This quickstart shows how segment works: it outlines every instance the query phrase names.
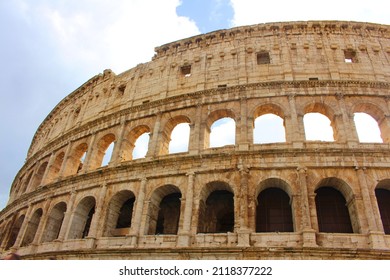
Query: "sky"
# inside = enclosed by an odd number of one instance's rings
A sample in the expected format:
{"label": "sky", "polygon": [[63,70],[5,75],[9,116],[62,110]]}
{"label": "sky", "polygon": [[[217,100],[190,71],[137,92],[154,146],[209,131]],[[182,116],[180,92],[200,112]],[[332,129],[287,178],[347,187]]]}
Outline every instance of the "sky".
{"label": "sky", "polygon": [[377,0],[365,1],[338,1],[334,0],[322,1],[297,0],[293,1],[233,0],[46,0],[0,0],[0,186],[0,209],[4,208],[7,202],[12,181],[24,162],[32,139],[37,128],[54,107],[65,97],[96,74],[102,73],[104,69],[111,69],[118,74],[139,64],[150,61],[154,53],[154,47],[176,40],[220,29],[230,28],[236,26],[261,23],[302,20],[347,20],[390,24],[390,1]]}

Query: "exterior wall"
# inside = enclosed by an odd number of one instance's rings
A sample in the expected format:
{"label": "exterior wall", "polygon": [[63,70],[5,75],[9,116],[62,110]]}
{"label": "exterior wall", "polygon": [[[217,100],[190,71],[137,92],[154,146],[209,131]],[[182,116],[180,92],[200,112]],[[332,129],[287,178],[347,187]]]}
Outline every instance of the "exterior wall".
{"label": "exterior wall", "polygon": [[[390,190],[390,166],[390,26],[352,22],[293,22],[248,26],[219,31],[182,40],[156,48],[156,56],[151,60],[117,76],[109,70],[92,78],[58,104],[37,130],[28,153],[28,159],[15,178],[7,207],[0,212],[0,252],[15,251],[27,258],[44,258],[54,255],[60,258],[123,258],[142,259],[173,258],[248,259],[261,258],[328,259],[333,258],[390,259],[390,238],[384,231],[375,193],[377,186]],[[291,203],[294,232],[256,233],[256,207],[258,194],[269,187],[279,187],[288,194]],[[346,201],[354,233],[324,233],[319,231],[315,199],[317,188],[330,186],[340,191]],[[224,233],[198,233],[200,215],[209,194],[219,190],[231,191],[234,201],[234,230]],[[253,124],[256,117],[267,113],[276,114],[284,120],[286,143],[253,144]],[[180,193],[180,213],[177,234],[154,234],[162,199],[173,193]],[[335,136],[335,142],[306,141],[302,116],[311,112],[320,112],[330,118]],[[223,117],[231,117],[236,123],[235,144],[219,148],[209,148],[210,124]],[[366,112],[376,119],[381,130],[383,143],[359,143],[353,118],[354,112]],[[176,154],[168,154],[168,146],[172,129],[181,122],[190,123],[189,151]],[[135,198],[130,227],[112,230],[119,210],[112,205],[125,202],[125,195]],[[145,132],[150,132],[149,150],[145,158],[132,160],[131,154],[136,138]],[[115,146],[109,166],[99,167],[105,150],[113,142]],[[94,211],[87,236],[81,239],[80,231],[85,225],[92,207]],[[270,63],[258,64],[258,53],[269,53]],[[85,151],[86,156],[81,166],[80,159]],[[352,62],[344,61],[352,53]]]}

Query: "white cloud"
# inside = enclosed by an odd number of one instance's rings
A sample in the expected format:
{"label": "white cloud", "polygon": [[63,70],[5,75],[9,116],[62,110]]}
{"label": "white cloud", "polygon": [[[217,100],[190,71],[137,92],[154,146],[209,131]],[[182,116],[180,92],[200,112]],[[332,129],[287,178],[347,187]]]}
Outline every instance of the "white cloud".
{"label": "white cloud", "polygon": [[254,138],[254,144],[261,144],[281,142],[286,142],[285,135],[285,129],[283,123],[283,119],[273,114],[266,114],[259,117],[255,119],[255,129],[253,130]]}
{"label": "white cloud", "polygon": [[383,141],[381,137],[381,132],[375,119],[369,115],[365,113],[355,113],[354,115],[354,119],[355,125],[359,139],[360,142],[377,143],[383,143]]}
{"label": "white cloud", "polygon": [[236,124],[234,120],[230,118],[222,118],[213,123],[211,127],[210,138],[210,147],[221,147],[227,145],[234,145],[235,143],[235,138]]}
{"label": "white cloud", "polygon": [[179,123],[172,131],[171,136],[171,140],[169,144],[169,153],[175,153],[184,152],[188,151],[189,142],[190,134],[190,127],[188,123]]}
{"label": "white cloud", "polygon": [[311,140],[320,141],[334,141],[333,133],[333,129],[331,125],[329,118],[322,114],[318,113],[309,113],[304,115],[303,122],[304,120],[305,139],[311,141]]}
{"label": "white cloud", "polygon": [[110,68],[117,73],[124,71],[140,63],[150,61],[154,53],[154,47],[179,39],[200,33],[195,23],[184,17],[179,17],[175,12],[180,0],[167,0],[163,1],[155,0],[144,1],[138,0],[87,1],[79,4],[80,1],[67,1],[67,5],[62,5],[57,2],[51,3],[41,0],[35,8],[36,13],[43,17],[47,24],[49,32],[59,48],[59,52],[63,54],[64,62],[85,64],[93,68]]}
{"label": "white cloud", "polygon": [[376,0],[368,1],[358,0],[354,1],[350,0],[341,1],[333,0],[319,2],[307,0],[299,0],[291,1],[279,0],[269,1],[247,0],[231,0],[234,11],[233,25],[236,26],[270,22],[310,20],[347,20],[390,24],[390,17],[387,15],[390,8],[390,1]]}
{"label": "white cloud", "polygon": [[134,147],[132,157],[134,159],[144,158],[146,155],[148,151],[148,147],[150,139],[150,133],[143,133],[136,141],[134,145]]}

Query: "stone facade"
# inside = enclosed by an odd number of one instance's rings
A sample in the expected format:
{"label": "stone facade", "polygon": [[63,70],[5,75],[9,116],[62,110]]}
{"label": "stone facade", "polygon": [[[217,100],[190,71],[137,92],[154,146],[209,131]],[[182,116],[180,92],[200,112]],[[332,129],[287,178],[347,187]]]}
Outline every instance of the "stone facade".
{"label": "stone facade", "polygon": [[[0,253],[16,252],[28,259],[44,259],[53,256],[59,259],[390,259],[389,210],[390,198],[390,26],[357,22],[312,21],[262,24],[212,32],[157,47],[152,60],[118,75],[109,70],[92,78],[60,102],[40,125],[31,144],[26,162],[16,176],[11,188],[9,203],[0,213]],[[283,119],[286,141],[281,143],[255,144],[253,140],[254,121],[257,117],[271,113]],[[329,117],[334,134],[334,141],[306,141],[303,117],[312,111]],[[233,119],[236,127],[235,144],[217,148],[210,147],[209,139],[212,123],[226,117]],[[366,112],[378,122],[383,143],[360,143],[354,121],[355,112]],[[172,130],[180,123],[188,123],[190,127],[189,147],[187,152],[170,154],[168,148]],[[146,132],[150,134],[146,158],[133,159],[132,153],[137,139]],[[112,142],[114,147],[109,165],[101,166],[105,152]],[[346,216],[344,221],[336,220],[335,216]]]}

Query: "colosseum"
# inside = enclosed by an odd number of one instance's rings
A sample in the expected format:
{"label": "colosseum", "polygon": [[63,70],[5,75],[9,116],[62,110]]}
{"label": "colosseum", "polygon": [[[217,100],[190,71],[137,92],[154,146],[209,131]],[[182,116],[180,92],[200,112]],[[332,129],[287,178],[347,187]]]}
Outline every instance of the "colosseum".
{"label": "colosseum", "polygon": [[[151,60],[118,75],[109,70],[93,77],[61,101],[44,120],[33,137],[26,160],[11,185],[9,203],[0,213],[0,255],[15,252],[27,259],[154,259],[390,259],[390,26],[370,23],[333,21],[307,21],[261,24],[221,30],[184,39],[157,47]],[[332,139],[307,139],[305,116],[315,113],[329,120]],[[368,142],[360,140],[355,117],[363,112],[375,120],[382,141]],[[212,143],[211,139],[218,121],[231,122],[233,140],[218,146]],[[172,151],[173,131],[180,125],[188,130],[178,138],[189,142],[181,151]],[[255,139],[255,135],[274,136],[276,129],[282,130],[283,138],[264,142]],[[261,125],[265,115],[281,121],[279,127]],[[135,153],[143,144],[145,152]]]}

